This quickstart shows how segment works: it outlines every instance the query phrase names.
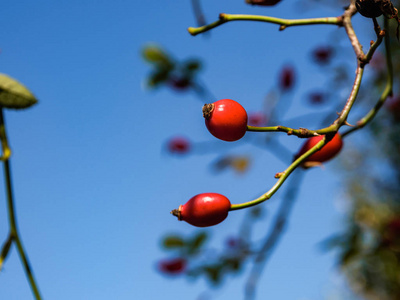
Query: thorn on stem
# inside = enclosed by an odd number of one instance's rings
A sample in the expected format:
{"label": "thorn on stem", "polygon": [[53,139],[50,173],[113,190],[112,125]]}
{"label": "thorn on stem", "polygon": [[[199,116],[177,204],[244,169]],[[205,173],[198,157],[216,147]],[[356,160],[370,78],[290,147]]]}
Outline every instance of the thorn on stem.
{"label": "thorn on stem", "polygon": [[342,124],[352,127],[354,127],[356,126],[349,123],[346,121]]}

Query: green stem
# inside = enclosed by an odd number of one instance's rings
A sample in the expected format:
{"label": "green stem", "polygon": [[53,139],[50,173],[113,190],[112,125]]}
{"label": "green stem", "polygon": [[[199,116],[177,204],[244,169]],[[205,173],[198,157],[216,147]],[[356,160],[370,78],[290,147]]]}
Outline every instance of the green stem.
{"label": "green stem", "polygon": [[359,88],[360,88],[364,70],[364,67],[359,64],[356,70],[356,77],[353,84],[352,90],[338,118],[329,126],[321,129],[315,130],[310,130],[305,128],[295,129],[283,126],[259,127],[251,126],[247,126],[247,131],[262,132],[285,132],[290,135],[295,135],[299,137],[305,138],[310,137],[317,135],[327,134],[336,132],[342,125],[346,123],[347,118],[359,92]]}
{"label": "green stem", "polygon": [[387,82],[385,88],[377,102],[371,110],[362,118],[357,122],[356,126],[343,133],[342,136],[343,137],[363,127],[369,123],[373,119],[388,97],[392,95],[393,83],[393,69],[391,53],[390,46],[390,38],[388,34],[388,20],[389,19],[385,18],[385,25],[386,33],[385,40],[386,62],[388,71],[388,75]]}
{"label": "green stem", "polygon": [[308,25],[323,24],[328,24],[342,26],[342,16],[336,17],[310,18],[308,19],[286,19],[278,18],[267,16],[254,15],[234,14],[219,14],[219,20],[201,27],[189,27],[188,30],[190,34],[194,36],[212,29],[230,21],[256,21],[276,24],[281,25],[280,30],[287,28],[285,27],[296,26]]}
{"label": "green stem", "polygon": [[232,204],[230,210],[238,210],[257,205],[271,198],[293,171],[299,166],[310,156],[314,153],[321,149],[328,141],[326,136],[308,151],[295,160],[284,172],[280,173],[278,181],[275,184],[270,190],[258,198],[254,200],[247,202],[239,204]]}
{"label": "green stem", "polygon": [[337,131],[338,127],[339,126],[333,125],[331,125],[327,127],[315,130],[311,130],[306,128],[302,128],[296,129],[283,126],[279,125],[278,126],[264,127],[259,127],[247,125],[247,131],[256,132],[285,132],[289,135],[294,135],[301,138],[307,138],[320,135],[332,133]]}
{"label": "green stem", "polygon": [[[9,218],[10,234],[13,238],[13,240],[16,244],[18,252],[31,288],[36,300],[40,300],[41,298],[38,288],[36,283],[26,254],[23,247],[18,231],[15,213],[14,200],[12,188],[11,169],[10,165],[9,158],[8,158],[3,161],[4,165],[4,170],[5,182],[7,197],[8,214]],[[0,107],[0,127],[4,129],[4,135],[1,136],[2,145],[8,145],[7,138],[5,132],[5,124],[3,115],[3,111]]]}
{"label": "green stem", "polygon": [[356,70],[356,77],[353,84],[353,87],[345,105],[342,110],[338,117],[335,121],[330,127],[336,127],[336,129],[339,129],[342,125],[346,123],[347,119],[347,118],[354,103],[358,95],[362,80],[364,69],[364,67],[360,65],[360,62]]}

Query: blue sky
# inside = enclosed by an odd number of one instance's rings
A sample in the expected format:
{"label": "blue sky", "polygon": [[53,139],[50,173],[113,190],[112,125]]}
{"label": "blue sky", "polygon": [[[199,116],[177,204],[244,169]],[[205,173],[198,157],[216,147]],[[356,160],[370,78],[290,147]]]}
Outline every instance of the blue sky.
{"label": "blue sky", "polygon": [[[170,279],[156,272],[156,261],[166,256],[159,244],[165,234],[177,232],[188,236],[199,230],[171,217],[169,212],[196,194],[203,192],[218,192],[226,195],[235,203],[248,201],[268,190],[275,181],[273,175],[287,167],[270,153],[243,143],[237,145],[215,142],[229,153],[249,153],[253,159],[253,168],[243,177],[228,171],[218,176],[210,172],[210,163],[218,157],[218,153],[188,156],[182,159],[169,156],[162,151],[167,139],[177,134],[186,136],[196,142],[215,141],[207,131],[201,113],[202,103],[191,93],[175,93],[166,89],[148,91],[142,85],[151,68],[139,56],[145,44],[156,43],[167,49],[178,59],[193,57],[204,59],[205,63],[201,78],[217,98],[237,99],[248,111],[260,111],[266,93],[277,85],[276,76],[282,66],[288,63],[296,64],[299,77],[291,106],[285,114],[289,119],[317,109],[304,108],[304,93],[327,84],[325,74],[311,63],[309,49],[328,42],[345,32],[332,26],[316,26],[312,28],[290,28],[280,33],[275,25],[245,22],[237,22],[218,27],[207,36],[190,36],[185,29],[196,24],[189,1],[7,1],[3,2],[0,23],[0,71],[17,79],[28,87],[40,101],[35,107],[24,111],[7,111],[5,116],[10,143],[13,151],[12,163],[17,216],[23,241],[44,299],[194,299],[210,287],[202,280],[190,282],[183,278]],[[318,243],[341,227],[337,201],[340,196],[340,182],[332,162],[323,169],[312,170],[307,174],[287,232],[264,272],[258,291],[259,299],[327,299],[339,286],[332,254],[323,254],[318,249]],[[207,21],[214,21],[220,12],[233,13],[265,14],[288,18],[339,15],[341,11],[322,7],[299,14],[298,6],[286,1],[273,8],[259,8],[246,5],[243,1],[202,1]],[[0,299],[32,299],[17,253],[13,248],[0,276]],[[222,245],[224,237],[234,234],[245,213],[237,210],[224,222],[210,230],[215,247]],[[241,299],[246,275],[228,279],[223,289],[211,293],[213,299]],[[7,218],[4,196],[0,197],[0,240],[7,236]],[[281,139],[294,153],[302,143],[299,139],[282,135]],[[278,206],[281,192],[265,204],[272,213]],[[367,22],[356,15],[355,22],[359,29]],[[350,46],[343,44],[346,54],[353,55]],[[372,37],[366,36],[361,41],[367,45]],[[258,234],[262,235],[265,229],[261,225]],[[319,125],[308,120],[310,127]]]}

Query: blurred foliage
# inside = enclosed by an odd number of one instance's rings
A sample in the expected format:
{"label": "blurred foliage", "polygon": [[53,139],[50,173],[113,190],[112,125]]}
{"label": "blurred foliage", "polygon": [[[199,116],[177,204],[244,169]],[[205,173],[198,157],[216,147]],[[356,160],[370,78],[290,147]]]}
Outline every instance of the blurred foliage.
{"label": "blurred foliage", "polygon": [[[400,299],[400,45],[396,38],[397,23],[394,19],[388,32],[390,36],[394,78],[394,94],[381,109],[374,121],[363,129],[355,132],[346,142],[345,154],[341,156],[341,168],[336,171],[343,178],[344,200],[346,207],[343,229],[325,240],[323,244],[325,250],[337,252],[337,264],[346,276],[353,291],[358,295],[366,299],[393,300]],[[255,271],[260,273],[266,261],[256,257],[264,257],[272,251],[280,236],[289,215],[290,209],[284,207],[276,213],[276,217],[264,239],[256,242],[251,240],[251,232],[257,221],[264,217],[265,207],[252,208],[246,216],[235,237],[229,237],[219,251],[214,249],[210,252],[210,240],[205,232],[197,233],[194,237],[187,238],[177,235],[166,236],[163,241],[164,248],[189,263],[184,273],[191,278],[205,277],[214,285],[220,285],[228,275],[240,273],[247,262],[262,266]],[[331,111],[337,111],[335,104],[330,99],[343,98],[343,93],[347,93],[354,76],[354,70],[348,67],[347,61],[341,55],[343,51],[338,40],[328,44],[324,43],[310,51],[310,58],[326,77],[329,84],[320,90],[308,92],[306,104],[320,108],[321,104],[330,105]],[[151,46],[144,49],[143,56],[154,68],[148,79],[148,86],[155,87],[163,85],[176,90],[172,78],[183,78],[189,81],[188,87],[196,86],[197,76],[201,66],[200,61],[192,60],[179,63],[159,47]],[[387,69],[383,43],[367,67],[368,75],[364,78],[356,109],[352,112],[351,119],[355,122],[373,107],[387,83]],[[255,112],[253,123],[265,125],[278,122],[282,117],[279,101],[296,85],[296,65],[284,65],[278,75],[278,90],[273,88],[268,93],[266,99],[268,111]],[[212,163],[212,169],[219,172],[230,168],[241,173],[247,171],[250,165],[249,154],[235,155],[224,153],[222,149],[217,149],[222,155]],[[300,0],[299,5],[305,10],[317,9],[323,6],[344,7],[349,1],[319,0]],[[277,149],[277,156],[289,154],[270,134],[263,142],[263,148],[268,143],[268,152]],[[297,196],[297,190],[286,189],[285,201],[290,201],[289,207]],[[373,30],[372,20],[371,26],[363,29],[367,32]],[[399,1],[392,1],[395,6],[399,7]],[[246,1],[254,4],[258,1]],[[245,138],[244,142],[253,142]],[[328,120],[332,120],[330,113]]]}
{"label": "blurred foliage", "polygon": [[[395,35],[397,25],[395,21],[390,23],[391,48],[394,73],[394,80],[393,95],[382,108],[373,122],[354,135],[359,135],[361,139],[351,139],[352,147],[349,152],[342,156],[342,169],[337,172],[342,172],[347,210],[345,218],[346,222],[344,230],[328,239],[324,244],[327,248],[338,251],[338,264],[346,275],[353,290],[366,299],[392,300],[400,299],[400,121],[399,116],[400,104],[400,46]],[[387,71],[384,47],[380,47],[369,67],[374,71],[363,85],[370,89],[369,93],[363,100],[362,105],[366,111],[372,107],[383,90],[387,80]]]}
{"label": "blurred foliage", "polygon": [[22,109],[27,108],[37,103],[37,100],[33,94],[23,85],[16,80],[4,74],[0,74],[0,107],[16,109]]}
{"label": "blurred foliage", "polygon": [[178,61],[175,59],[163,49],[159,46],[155,45],[150,45],[143,48],[142,55],[144,60],[151,64],[153,69],[146,81],[146,85],[150,88],[156,88],[162,85],[166,85],[178,91],[186,90],[194,86],[196,76],[201,67],[201,62],[196,59],[190,59],[182,61]]}

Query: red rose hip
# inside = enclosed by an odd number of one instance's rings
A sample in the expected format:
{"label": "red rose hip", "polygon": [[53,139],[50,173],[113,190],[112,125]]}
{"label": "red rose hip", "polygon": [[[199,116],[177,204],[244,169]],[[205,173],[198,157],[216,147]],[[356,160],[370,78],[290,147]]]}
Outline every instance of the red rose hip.
{"label": "red rose hip", "polygon": [[220,139],[226,141],[237,141],[245,135],[247,128],[247,121],[248,119],[246,110],[236,101],[229,99],[222,99],[210,104],[205,104],[203,107],[203,115],[205,119],[205,123],[207,128],[211,134]]}
{"label": "red rose hip", "polygon": [[[329,160],[338,154],[343,146],[343,142],[341,137],[339,133],[336,133],[335,135],[324,147],[307,158],[304,166],[310,165],[314,163],[315,164],[321,163]],[[324,138],[324,134],[319,136],[311,137],[304,143],[302,147],[299,151],[295,158],[296,159],[305,153],[313,147]]]}
{"label": "red rose hip", "polygon": [[201,227],[206,227],[215,225],[222,222],[228,215],[229,209],[230,211],[231,204],[228,198],[220,194],[216,193],[203,193],[197,195],[193,197],[185,204],[179,206],[179,209],[174,209],[171,213],[179,219],[185,221],[190,224],[194,226]]}

